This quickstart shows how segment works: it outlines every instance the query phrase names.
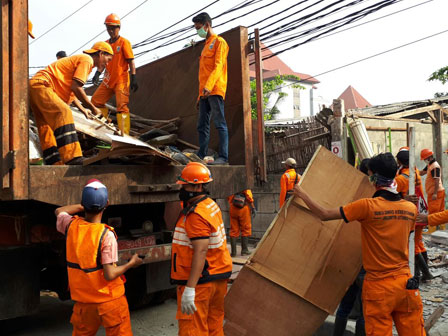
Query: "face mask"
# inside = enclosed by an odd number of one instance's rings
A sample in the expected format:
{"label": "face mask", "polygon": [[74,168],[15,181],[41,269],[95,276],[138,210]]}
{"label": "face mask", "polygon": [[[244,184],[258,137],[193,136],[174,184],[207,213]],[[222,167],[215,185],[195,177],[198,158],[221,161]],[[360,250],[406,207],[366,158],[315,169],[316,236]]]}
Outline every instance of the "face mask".
{"label": "face mask", "polygon": [[197,196],[201,195],[205,195],[206,193],[205,191],[199,192],[190,192],[186,190],[183,188],[181,188],[179,192],[179,199],[184,202],[188,202],[191,199]]}
{"label": "face mask", "polygon": [[204,27],[199,28],[201,29],[197,29],[197,33],[199,37],[204,38],[206,38],[207,34],[207,33],[204,28]]}

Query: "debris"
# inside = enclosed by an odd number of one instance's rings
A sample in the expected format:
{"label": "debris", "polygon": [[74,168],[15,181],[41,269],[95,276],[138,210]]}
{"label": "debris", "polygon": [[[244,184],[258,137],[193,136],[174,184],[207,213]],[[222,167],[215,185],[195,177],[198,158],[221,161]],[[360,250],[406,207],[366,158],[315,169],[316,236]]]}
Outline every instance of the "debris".
{"label": "debris", "polygon": [[426,320],[424,328],[427,334],[429,331],[434,325],[437,321],[443,314],[445,310],[443,306],[438,306],[434,311]]}
{"label": "debris", "polygon": [[431,241],[439,244],[448,245],[448,232],[442,231],[436,231],[431,234]]}
{"label": "debris", "polygon": [[446,272],[442,274],[441,277],[442,281],[447,284],[448,284],[448,272]]}

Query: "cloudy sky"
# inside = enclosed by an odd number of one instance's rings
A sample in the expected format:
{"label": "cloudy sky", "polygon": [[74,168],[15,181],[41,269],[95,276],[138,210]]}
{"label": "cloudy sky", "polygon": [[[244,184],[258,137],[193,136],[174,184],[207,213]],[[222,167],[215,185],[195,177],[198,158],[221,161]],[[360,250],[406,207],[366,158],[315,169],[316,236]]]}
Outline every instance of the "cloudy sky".
{"label": "cloudy sky", "polygon": [[[435,92],[448,90],[440,84],[426,81],[433,71],[448,64],[448,32],[429,38],[424,38],[448,30],[446,15],[448,8],[448,0],[402,0],[343,28],[354,28],[303,45],[281,54],[280,58],[296,71],[314,76],[320,81],[318,94],[327,100],[337,98],[349,84],[357,89],[373,105],[402,101],[426,99],[432,98]],[[103,23],[106,16],[113,12],[122,17],[131,12],[122,22],[121,34],[135,44],[156,34],[163,35],[191,25],[191,18],[184,18],[206,6],[210,5],[206,10],[214,17],[238,5],[252,3],[247,0],[196,0],[192,1],[178,0],[29,0],[29,18],[33,23],[36,40],[30,39],[30,67],[44,66],[54,61],[56,52],[63,49],[69,54],[78,53],[98,40],[108,39]],[[315,0],[302,1],[296,0],[256,0],[248,7],[222,16],[213,22],[214,26],[233,20],[216,28],[218,34],[239,25],[248,26],[262,20],[256,27],[263,28],[262,33],[332,4],[331,8],[320,13],[328,13],[331,9],[346,5],[355,1]],[[356,5],[279,36],[282,40],[287,35],[327,23],[385,0],[358,0]],[[182,36],[173,35],[179,42],[147,53],[136,59],[137,65],[145,64],[158,57],[162,57],[180,49],[189,41],[194,33],[193,29]],[[396,50],[334,71],[329,71],[337,68],[420,39],[424,40]],[[163,40],[135,49],[136,53],[158,46],[168,40]],[[306,40],[311,35],[272,49],[278,51]],[[37,68],[30,68],[30,74],[37,72]],[[171,25],[183,19],[180,23],[169,29]],[[50,29],[59,23],[57,27],[46,33]],[[272,39],[265,44],[276,42]],[[304,10],[308,5],[313,7]],[[298,6],[285,10],[294,5]],[[281,19],[279,23],[273,22]]]}

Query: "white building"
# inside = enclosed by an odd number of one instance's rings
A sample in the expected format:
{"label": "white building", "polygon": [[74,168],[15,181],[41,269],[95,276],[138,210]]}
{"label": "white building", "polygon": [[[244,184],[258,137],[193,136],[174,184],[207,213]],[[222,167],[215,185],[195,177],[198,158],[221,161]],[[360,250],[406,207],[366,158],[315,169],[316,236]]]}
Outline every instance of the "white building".
{"label": "white building", "polygon": [[[279,112],[273,116],[275,120],[283,121],[299,119],[317,114],[320,110],[323,102],[323,98],[318,96],[316,85],[320,82],[309,75],[293,71],[290,67],[283,62],[277,55],[263,61],[263,81],[273,80],[277,76],[296,76],[301,80],[290,79],[286,79],[282,85],[275,91],[270,94],[266,108],[269,109],[275,104]],[[262,45],[262,53],[263,57],[273,53]],[[251,79],[255,78],[255,65],[250,65]],[[279,100],[280,91],[286,95]],[[304,89],[294,87],[297,83]]]}

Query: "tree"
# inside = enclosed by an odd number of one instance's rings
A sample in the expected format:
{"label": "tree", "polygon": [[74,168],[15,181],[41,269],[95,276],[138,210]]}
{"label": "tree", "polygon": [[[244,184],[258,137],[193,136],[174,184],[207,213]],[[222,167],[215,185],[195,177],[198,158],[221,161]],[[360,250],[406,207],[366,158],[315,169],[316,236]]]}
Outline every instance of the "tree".
{"label": "tree", "polygon": [[[430,77],[429,76],[428,81],[439,81],[443,84],[447,84],[445,83],[448,82],[448,66],[444,67],[443,67],[432,73]],[[448,94],[447,92],[439,92],[435,93],[435,95],[436,99],[438,97],[447,96]]]}
{"label": "tree", "polygon": [[[267,81],[263,81],[263,96],[264,118],[266,120],[272,120],[275,115],[279,112],[277,105],[282,99],[289,94],[280,91],[280,87],[285,84],[285,80],[293,80],[300,81],[299,77],[291,75],[277,75],[274,79]],[[256,81],[252,80],[250,83],[251,91],[251,103],[252,119],[257,120],[257,108],[256,85]],[[277,99],[271,108],[267,108],[267,104],[269,101],[269,99],[273,93],[278,93]],[[298,84],[295,84],[291,86],[294,88],[304,89],[304,87]]]}

